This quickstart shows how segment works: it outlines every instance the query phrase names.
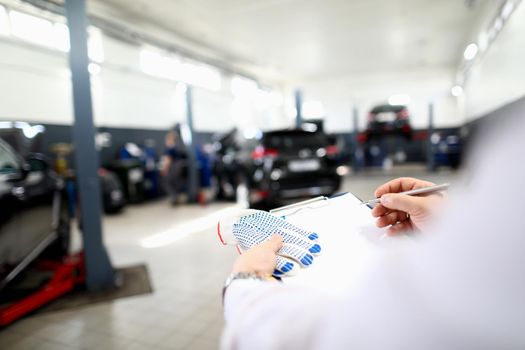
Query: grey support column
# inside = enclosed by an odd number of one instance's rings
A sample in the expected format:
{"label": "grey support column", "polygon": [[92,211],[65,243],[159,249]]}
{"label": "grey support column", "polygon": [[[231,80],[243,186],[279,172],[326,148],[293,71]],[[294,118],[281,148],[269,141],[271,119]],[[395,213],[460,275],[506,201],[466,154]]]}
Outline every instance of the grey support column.
{"label": "grey support column", "polygon": [[358,130],[358,110],[357,106],[353,106],[352,110],[353,138],[352,136],[353,146],[352,144],[353,150],[353,170],[355,171],[359,171],[360,169],[362,155],[358,138],[359,131]]}
{"label": "grey support column", "polygon": [[432,102],[430,102],[428,106],[428,122],[427,149],[427,167],[429,171],[433,171],[435,170],[435,166],[434,153],[433,146],[431,140],[432,135],[434,132],[434,106]]}
{"label": "grey support column", "polygon": [[197,162],[195,144],[195,137],[193,119],[193,110],[192,87],[187,85],[186,94],[186,103],[187,123],[190,133],[190,140],[188,140],[186,146],[188,150],[188,196],[190,202],[196,202],[197,198],[199,183],[199,176],[197,166]]}
{"label": "grey support column", "polygon": [[295,91],[295,98],[296,118],[296,128],[300,128],[301,127],[303,122],[302,109],[303,98],[302,91],[298,89],[298,90]]}
{"label": "grey support column", "polygon": [[65,5],[71,46],[69,57],[72,81],[74,115],[73,136],[75,152],[76,176],[79,190],[83,240],[83,246],[85,258],[86,276],[86,283],[89,291],[100,291],[114,286],[115,280],[114,271],[102,241],[101,206],[101,200],[100,181],[98,177],[99,158],[95,146],[95,129],[93,121],[90,82],[88,67],[89,62],[87,48],[87,22],[85,10],[85,0],[66,0]]}

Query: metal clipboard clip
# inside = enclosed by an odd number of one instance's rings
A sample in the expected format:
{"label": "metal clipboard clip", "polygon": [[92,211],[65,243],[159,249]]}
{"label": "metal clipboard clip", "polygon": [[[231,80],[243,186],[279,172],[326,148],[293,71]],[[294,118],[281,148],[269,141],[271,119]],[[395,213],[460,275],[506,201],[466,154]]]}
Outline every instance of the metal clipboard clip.
{"label": "metal clipboard clip", "polygon": [[281,216],[283,218],[294,215],[303,210],[308,209],[315,209],[324,206],[328,204],[328,197],[323,196],[319,196],[311,199],[272,209],[269,212],[272,214]]}

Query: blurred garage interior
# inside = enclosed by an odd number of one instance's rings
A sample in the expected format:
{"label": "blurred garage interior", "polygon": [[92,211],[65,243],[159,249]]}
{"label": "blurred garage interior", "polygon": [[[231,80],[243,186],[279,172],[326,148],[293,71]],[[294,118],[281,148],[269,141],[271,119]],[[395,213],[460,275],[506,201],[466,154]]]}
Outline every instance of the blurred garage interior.
{"label": "blurred garage interior", "polygon": [[481,131],[501,122],[511,112],[525,109],[525,7],[520,0],[369,0],[277,0],[255,1],[223,0],[0,0],[0,335],[0,349],[218,349],[224,324],[220,290],[238,252],[232,247],[222,247],[215,229],[218,220],[239,208],[270,209],[314,197],[350,192],[363,200],[373,198],[375,188],[394,177],[410,176],[438,183],[457,182]]}

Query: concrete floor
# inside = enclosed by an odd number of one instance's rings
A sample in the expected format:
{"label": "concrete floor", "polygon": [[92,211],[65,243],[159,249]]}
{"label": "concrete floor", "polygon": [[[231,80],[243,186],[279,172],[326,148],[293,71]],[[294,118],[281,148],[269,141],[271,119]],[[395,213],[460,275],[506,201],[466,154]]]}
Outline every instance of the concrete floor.
{"label": "concrete floor", "polygon": [[[79,309],[26,317],[0,332],[0,349],[128,349],[217,349],[223,324],[221,301],[221,287],[237,254],[232,247],[224,247],[218,241],[215,230],[216,221],[233,207],[233,203],[216,203],[206,206],[188,205],[171,207],[166,200],[140,205],[128,206],[122,215],[104,217],[105,241],[114,266],[124,266],[143,262],[147,264],[155,293],[97,304]],[[344,180],[343,190],[351,192],[363,199],[371,198],[376,187],[390,179],[401,176],[414,176],[438,183],[453,181],[457,173],[446,171],[428,174],[420,166],[393,168],[388,174],[381,171],[369,171],[350,176]]]}

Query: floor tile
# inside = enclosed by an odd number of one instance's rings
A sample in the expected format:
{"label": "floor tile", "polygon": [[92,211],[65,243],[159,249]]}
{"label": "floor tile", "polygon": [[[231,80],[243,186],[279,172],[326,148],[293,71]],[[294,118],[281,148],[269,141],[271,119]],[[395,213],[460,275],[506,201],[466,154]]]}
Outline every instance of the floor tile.
{"label": "floor tile", "polygon": [[196,350],[217,350],[219,347],[219,343],[215,341],[211,341],[206,339],[198,338],[192,342],[188,345],[187,349]]}
{"label": "floor tile", "polygon": [[188,345],[196,338],[195,335],[186,334],[178,332],[174,332],[169,336],[163,340],[157,345],[164,348],[174,350],[179,350],[186,349]]}

